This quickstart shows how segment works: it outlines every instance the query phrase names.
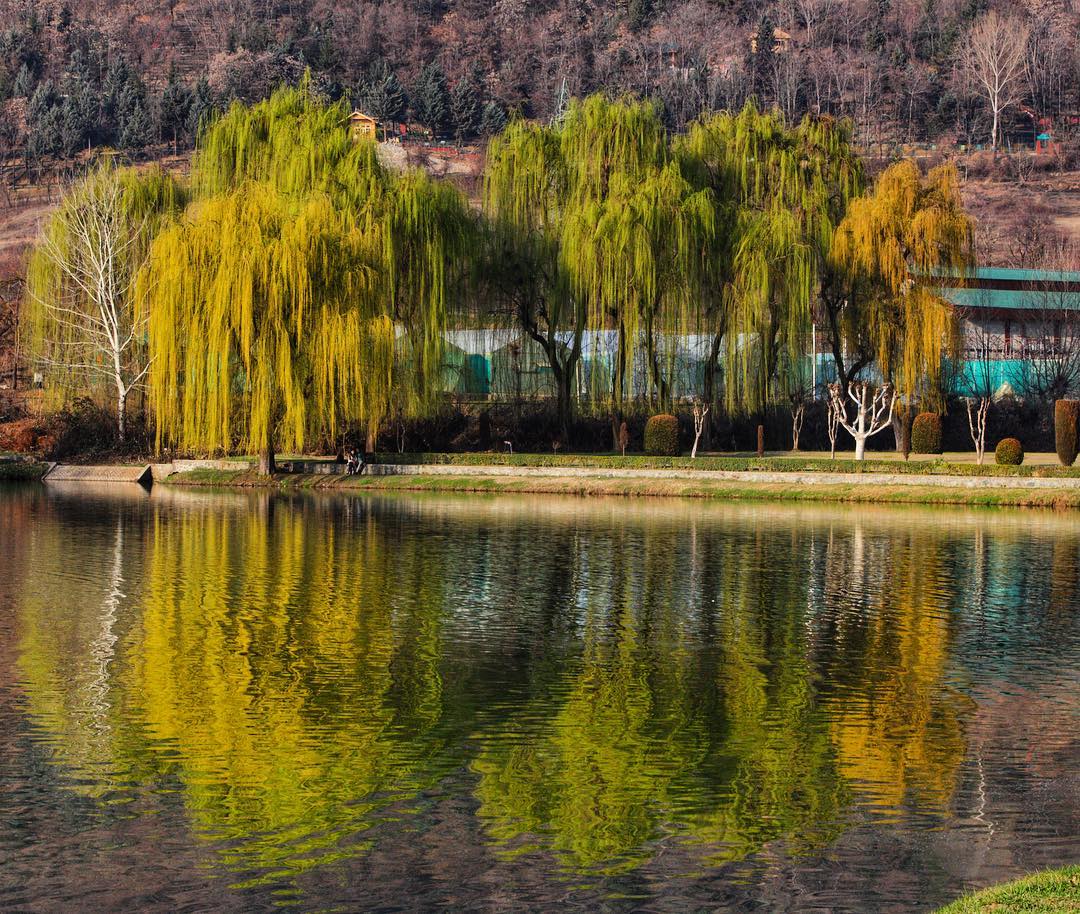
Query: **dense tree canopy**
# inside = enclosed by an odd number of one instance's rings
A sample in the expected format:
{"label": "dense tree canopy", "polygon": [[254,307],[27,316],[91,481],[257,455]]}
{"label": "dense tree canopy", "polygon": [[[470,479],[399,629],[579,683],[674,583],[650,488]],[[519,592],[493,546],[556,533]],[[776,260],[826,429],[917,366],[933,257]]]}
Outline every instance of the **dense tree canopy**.
{"label": "dense tree canopy", "polygon": [[266,453],[335,438],[349,424],[378,425],[394,407],[411,414],[422,410],[438,377],[451,288],[460,276],[471,219],[459,193],[418,173],[393,175],[378,165],[372,143],[353,141],[346,127],[347,107],[322,103],[305,87],[283,90],[251,109],[237,104],[208,130],[194,163],[191,182],[197,198],[183,218],[157,237],[145,276],[159,441],[197,449],[241,447]]}

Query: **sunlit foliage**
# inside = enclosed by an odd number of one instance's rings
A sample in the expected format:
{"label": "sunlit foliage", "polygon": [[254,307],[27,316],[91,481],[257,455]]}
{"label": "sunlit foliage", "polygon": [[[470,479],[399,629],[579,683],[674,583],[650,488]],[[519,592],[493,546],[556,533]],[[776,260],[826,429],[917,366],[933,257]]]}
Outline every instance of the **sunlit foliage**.
{"label": "sunlit foliage", "polygon": [[193,165],[192,184],[198,197],[181,220],[158,238],[143,282],[147,291],[158,442],[206,452],[239,448],[268,452],[330,440],[352,425],[376,428],[394,408],[408,415],[424,411],[435,391],[453,288],[462,274],[473,221],[459,193],[418,173],[391,174],[376,161],[374,143],[353,141],[347,129],[345,105],[325,105],[305,82],[299,89],[284,89],[251,109],[238,104],[206,131]]}
{"label": "sunlit foliage", "polygon": [[944,356],[957,354],[957,322],[954,308],[931,289],[936,275],[965,273],[973,264],[973,225],[963,208],[955,168],[950,165],[935,167],[924,178],[914,161],[901,161],[889,167],[878,179],[872,191],[853,202],[837,233],[831,252],[832,264],[846,279],[847,295],[839,332],[852,351],[864,347],[883,377],[893,383],[901,395],[916,401],[934,402],[939,392],[938,382]]}

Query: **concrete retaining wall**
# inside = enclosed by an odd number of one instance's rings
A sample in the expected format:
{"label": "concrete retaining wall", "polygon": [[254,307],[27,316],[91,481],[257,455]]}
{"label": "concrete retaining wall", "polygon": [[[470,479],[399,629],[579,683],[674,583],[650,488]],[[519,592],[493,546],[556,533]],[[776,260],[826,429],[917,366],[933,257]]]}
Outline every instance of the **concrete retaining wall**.
{"label": "concrete retaining wall", "polygon": [[864,487],[901,485],[980,489],[1061,489],[1074,490],[1080,488],[1080,478],[1028,477],[982,477],[950,475],[863,473],[728,471],[717,470],[559,467],[472,466],[437,464],[370,464],[364,471],[368,475],[477,476],[527,478],[584,478],[705,480],[747,483],[794,485],[855,485]]}

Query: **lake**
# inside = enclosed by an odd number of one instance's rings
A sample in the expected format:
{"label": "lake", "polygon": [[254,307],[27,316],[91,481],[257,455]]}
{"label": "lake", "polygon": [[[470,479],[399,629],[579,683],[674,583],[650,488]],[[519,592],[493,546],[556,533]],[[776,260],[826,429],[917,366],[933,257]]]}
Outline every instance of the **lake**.
{"label": "lake", "polygon": [[795,912],[927,912],[968,889],[1077,860],[1080,831],[1080,515],[545,497],[334,496],[53,486],[0,487],[0,910],[440,910],[693,910]]}

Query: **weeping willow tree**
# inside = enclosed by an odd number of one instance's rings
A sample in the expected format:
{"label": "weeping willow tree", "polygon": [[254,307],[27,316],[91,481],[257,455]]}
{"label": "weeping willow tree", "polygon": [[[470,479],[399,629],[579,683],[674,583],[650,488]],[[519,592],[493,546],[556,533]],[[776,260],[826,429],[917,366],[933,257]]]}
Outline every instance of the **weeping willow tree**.
{"label": "weeping willow tree", "polygon": [[670,399],[670,362],[674,355],[673,334],[688,323],[716,227],[708,191],[693,187],[683,176],[665,129],[652,103],[595,96],[571,103],[560,123],[546,127],[516,122],[490,144],[485,182],[485,204],[492,226],[491,274],[498,291],[503,314],[543,348],[556,383],[559,425],[567,434],[572,416],[575,375],[587,334],[613,333],[618,341],[612,358],[611,385],[592,394],[607,401],[614,417],[622,411],[634,358],[641,358],[654,401],[664,406]]}
{"label": "weeping willow tree", "polygon": [[562,152],[560,129],[516,120],[489,143],[484,180],[484,205],[488,218],[489,237],[483,271],[493,293],[487,317],[521,330],[541,347],[552,373],[556,394],[556,419],[564,439],[569,437],[573,419],[574,389],[586,328],[584,301],[573,294],[561,256],[564,239],[564,218],[570,207],[570,177]]}
{"label": "weeping willow tree", "polygon": [[395,339],[394,324],[374,300],[378,234],[362,232],[336,210],[325,195],[298,201],[266,185],[250,184],[235,192],[199,203],[185,219],[161,232],[140,282],[150,315],[151,401],[157,420],[158,443],[171,442],[186,450],[209,452],[237,448],[261,454],[260,469],[271,472],[276,448],[302,449],[314,437],[334,438],[344,422],[376,414],[387,399]]}
{"label": "weeping willow tree", "polygon": [[719,221],[728,228],[716,234],[720,242],[704,281],[697,329],[711,340],[705,363],[705,398],[711,403],[715,397],[715,380],[722,354],[727,378],[725,397],[729,409],[759,410],[782,394],[792,394],[781,366],[802,358],[823,271],[834,234],[850,200],[863,189],[862,167],[851,145],[850,125],[827,118],[806,118],[795,128],[788,127],[777,112],[760,112],[750,103],[739,112],[709,115],[694,124],[678,146],[678,154],[695,180],[713,190]]}
{"label": "weeping willow tree", "polygon": [[305,85],[281,90],[252,108],[237,104],[205,132],[193,163],[192,184],[197,200],[182,219],[154,245],[143,283],[150,297],[149,319],[159,443],[206,451],[240,448],[259,451],[262,469],[271,469],[273,452],[331,438],[352,426],[367,427],[370,448],[379,426],[392,411],[415,416],[431,406],[439,376],[444,330],[471,244],[474,223],[461,194],[418,173],[392,174],[379,166],[373,142],[355,142],[348,132],[345,104],[327,105]]}
{"label": "weeping willow tree", "polygon": [[140,389],[150,366],[146,343],[146,313],[136,291],[135,278],[161,222],[180,207],[183,197],[175,181],[161,170],[118,169],[107,163],[95,168],[72,188],[46,224],[30,258],[27,280],[27,306],[23,315],[29,326],[32,358],[47,370],[50,392],[60,404],[76,394],[109,389],[116,405],[117,435],[122,442],[126,437],[128,399],[133,391]]}
{"label": "weeping willow tree", "polygon": [[861,366],[873,361],[881,375],[903,397],[933,405],[940,397],[940,375],[943,359],[957,348],[958,337],[955,310],[934,291],[935,278],[943,274],[964,275],[973,265],[973,227],[963,208],[956,171],[951,165],[934,168],[924,178],[915,162],[901,161],[883,171],[872,191],[853,201],[834,238],[830,254],[830,266],[841,285],[845,303],[834,318],[838,350],[856,354],[841,379],[850,380]]}

